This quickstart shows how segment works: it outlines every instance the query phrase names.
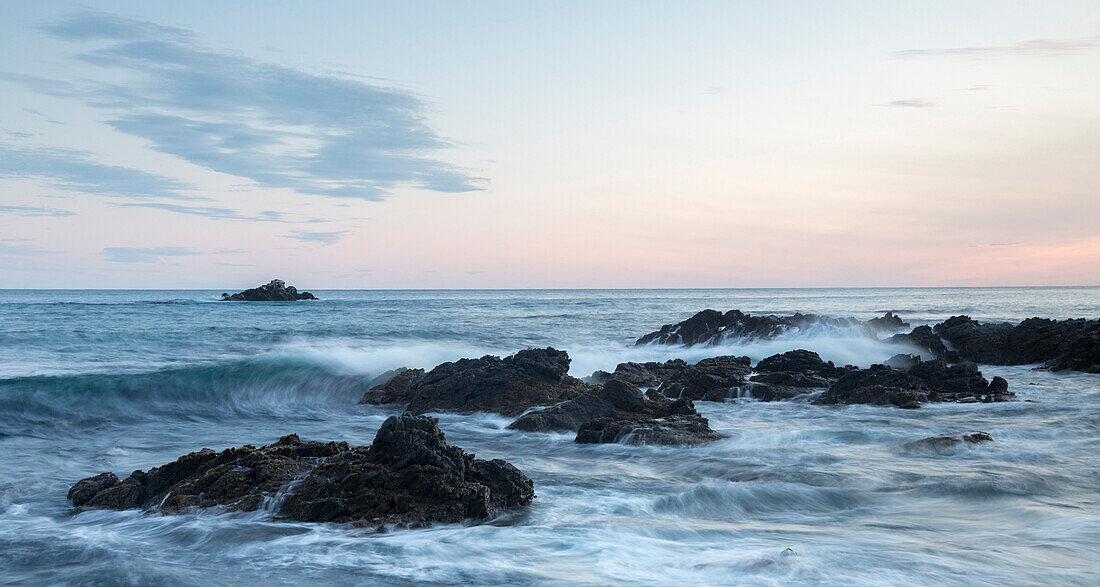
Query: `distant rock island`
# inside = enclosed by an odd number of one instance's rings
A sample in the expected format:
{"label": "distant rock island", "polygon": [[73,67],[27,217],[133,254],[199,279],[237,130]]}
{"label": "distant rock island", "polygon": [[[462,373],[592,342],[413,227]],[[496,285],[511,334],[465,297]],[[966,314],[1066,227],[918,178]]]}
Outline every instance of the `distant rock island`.
{"label": "distant rock island", "polygon": [[284,301],[315,300],[317,299],[311,292],[300,292],[293,286],[287,286],[283,280],[274,279],[267,284],[234,294],[222,293],[222,301]]}

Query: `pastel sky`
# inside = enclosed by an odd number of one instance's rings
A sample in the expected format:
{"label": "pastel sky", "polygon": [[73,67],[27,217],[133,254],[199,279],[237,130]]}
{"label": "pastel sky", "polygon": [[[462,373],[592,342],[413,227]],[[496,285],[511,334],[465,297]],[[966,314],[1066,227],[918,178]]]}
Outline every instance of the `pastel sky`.
{"label": "pastel sky", "polygon": [[1033,285],[1100,285],[1100,2],[1088,1],[755,2],[353,2],[5,2],[0,5],[0,288],[244,288],[278,277],[304,288],[682,287]]}

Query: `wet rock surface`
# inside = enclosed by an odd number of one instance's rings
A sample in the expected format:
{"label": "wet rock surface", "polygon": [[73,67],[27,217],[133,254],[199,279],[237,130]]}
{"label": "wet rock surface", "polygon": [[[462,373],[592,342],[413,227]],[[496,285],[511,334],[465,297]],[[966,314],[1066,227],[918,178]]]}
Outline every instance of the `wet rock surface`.
{"label": "wet rock surface", "polygon": [[901,445],[902,449],[909,452],[931,452],[943,455],[950,455],[955,453],[959,448],[994,441],[993,437],[988,433],[979,431],[966,431],[941,434],[907,442]]}
{"label": "wet rock surface", "polygon": [[286,301],[315,300],[317,299],[311,292],[300,292],[293,286],[286,286],[283,280],[275,279],[267,284],[230,295],[226,293],[222,293],[222,301]]}
{"label": "wet rock surface", "polygon": [[359,401],[360,404],[386,405],[395,404],[407,404],[412,400],[417,386],[426,374],[424,369],[401,369],[391,376],[385,382],[370,388]]}
{"label": "wet rock surface", "polygon": [[833,318],[811,314],[798,313],[788,316],[746,314],[737,309],[724,313],[708,308],[679,323],[667,325],[638,339],[636,345],[653,344],[681,344],[687,346],[702,344],[717,344],[726,339],[769,339],[794,330],[806,330],[814,328],[857,328],[871,334],[882,332],[895,331],[906,325],[899,317],[890,313],[866,322],[851,318]]}
{"label": "wet rock surface", "polygon": [[1071,369],[1088,372],[1100,372],[1097,345],[1100,340],[1100,320],[1071,319],[1058,321],[1040,318],[1030,318],[1015,326],[1004,323],[983,324],[966,316],[954,316],[932,328],[935,334],[951,345],[954,350],[946,353],[945,357],[999,365],[1019,365],[1041,363],[1054,370]]}
{"label": "wet rock surface", "polygon": [[836,379],[846,372],[846,368],[838,368],[831,362],[823,361],[817,353],[809,350],[800,349],[770,356],[760,361],[754,369],[756,373],[749,379],[755,384],[749,389],[749,396],[762,401],[778,401],[791,399],[812,391],[829,387]]}
{"label": "wet rock surface", "polygon": [[746,386],[751,370],[749,357],[721,356],[701,360],[685,369],[674,374],[659,387],[659,392],[666,397],[708,401],[721,401],[739,396],[742,389]]}
{"label": "wet rock surface", "polygon": [[128,509],[139,508],[171,514],[194,508],[222,506],[229,510],[253,511],[278,494],[285,496],[278,512],[295,520],[415,525],[492,517],[508,509],[529,504],[534,497],[532,481],[505,460],[484,461],[447,444],[435,418],[407,415],[388,418],[369,447],[351,447],[345,442],[307,442],[291,434],[270,445],[259,447],[248,445],[219,452],[208,449],[188,454],[172,463],[146,471],[136,471],[123,481],[109,472],[79,481],[68,494],[77,508]]}
{"label": "wet rock surface", "polygon": [[593,384],[602,384],[612,379],[616,379],[627,382],[640,387],[658,387],[666,381],[689,368],[689,364],[681,359],[674,359],[664,362],[628,362],[619,364],[613,373],[608,373],[604,371],[597,371],[589,378]]}
{"label": "wet rock surface", "polygon": [[1007,390],[1007,381],[1000,377],[994,377],[993,381],[986,380],[974,363],[949,364],[942,360],[920,362],[908,369],[898,369],[883,365],[873,365],[867,369],[854,369],[847,372],[831,385],[827,391],[813,401],[817,404],[865,404],[888,405],[904,408],[918,408],[924,402],[956,402],[963,403],[1008,401],[1015,395]]}
{"label": "wet rock surface", "polygon": [[467,413],[482,411],[498,413],[507,416],[517,416],[529,408],[550,405],[577,397],[590,386],[568,375],[570,360],[566,352],[550,348],[524,350],[505,358],[489,355],[476,359],[464,359],[439,365],[410,386],[407,410],[413,414],[439,410]]}
{"label": "wet rock surface", "polygon": [[616,421],[655,419],[678,415],[683,416],[693,416],[698,415],[690,399],[672,400],[657,394],[645,394],[636,386],[625,381],[611,380],[603,385],[586,392],[575,398],[550,407],[531,411],[523,415],[509,425],[508,429],[537,432],[562,431],[577,431],[587,422],[598,419],[611,419]]}
{"label": "wet rock surface", "polygon": [[608,418],[602,418],[584,423],[578,431],[575,442],[585,444],[610,443],[623,443],[635,445],[653,444],[658,445],[689,446],[702,444],[717,440],[722,437],[710,428],[707,419],[698,415],[675,415],[670,417],[635,420],[619,420]]}

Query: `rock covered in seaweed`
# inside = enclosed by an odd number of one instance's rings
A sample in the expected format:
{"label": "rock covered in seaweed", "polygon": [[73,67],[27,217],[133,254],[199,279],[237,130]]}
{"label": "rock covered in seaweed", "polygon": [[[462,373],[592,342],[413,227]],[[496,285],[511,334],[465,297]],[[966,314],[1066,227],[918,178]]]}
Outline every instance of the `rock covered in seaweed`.
{"label": "rock covered in seaweed", "polygon": [[435,418],[407,414],[386,419],[370,447],[351,447],[345,442],[305,442],[293,434],[260,448],[249,445],[218,452],[208,449],[188,454],[172,463],[146,471],[136,471],[123,481],[109,472],[82,480],[74,485],[68,494],[77,508],[130,509],[139,508],[170,514],[193,508],[222,506],[230,510],[255,510],[278,494],[286,495],[278,512],[295,520],[417,525],[492,517],[508,509],[529,504],[535,495],[530,478],[502,459],[484,461],[447,444]]}
{"label": "rock covered in seaweed", "polygon": [[226,293],[222,293],[222,301],[286,301],[315,300],[317,299],[311,292],[298,292],[294,286],[286,286],[284,280],[274,279],[267,284],[230,295]]}

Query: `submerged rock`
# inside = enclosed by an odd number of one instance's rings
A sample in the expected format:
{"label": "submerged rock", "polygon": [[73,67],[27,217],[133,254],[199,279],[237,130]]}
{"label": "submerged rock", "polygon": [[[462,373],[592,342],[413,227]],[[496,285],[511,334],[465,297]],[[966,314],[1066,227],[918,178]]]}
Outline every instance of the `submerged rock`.
{"label": "submerged rock", "polygon": [[318,299],[310,292],[298,292],[294,286],[286,286],[283,280],[275,279],[267,284],[230,295],[226,293],[222,293],[222,301],[285,301],[314,300]]}
{"label": "submerged rock", "polygon": [[484,461],[447,444],[435,418],[407,414],[386,419],[370,447],[350,447],[344,442],[306,442],[291,434],[275,443],[257,448],[250,445],[218,452],[208,449],[186,455],[172,463],[145,472],[137,471],[121,482],[110,472],[79,481],[68,493],[75,507],[122,509],[140,508],[170,514],[193,508],[222,506],[230,510],[255,510],[277,494],[285,496],[277,512],[294,520],[419,525],[490,517],[508,509],[529,504],[534,497],[532,480],[504,460]]}
{"label": "submerged rock", "polygon": [[914,452],[933,452],[943,455],[954,454],[957,449],[963,446],[995,441],[989,433],[978,431],[967,431],[941,434],[907,442],[901,445],[904,450]]}
{"label": "submerged rock", "polygon": [[636,341],[636,345],[652,344],[682,344],[686,346],[701,344],[717,344],[726,339],[768,339],[795,330],[805,330],[815,328],[859,329],[871,335],[884,331],[893,331],[905,325],[896,315],[889,313],[882,317],[865,322],[852,318],[832,318],[811,314],[796,313],[790,316],[760,315],[756,317],[734,309],[724,313],[708,308],[679,323],[665,325],[660,330],[644,335]]}
{"label": "submerged rock", "polygon": [[576,397],[588,389],[588,385],[567,374],[571,360],[566,352],[550,348],[524,350],[503,359],[489,355],[476,359],[463,359],[438,365],[410,386],[407,410],[413,414],[441,410],[469,413],[481,411],[498,413],[507,416],[516,416],[532,407],[550,405]]}
{"label": "submerged rock", "polygon": [[677,415],[660,418],[649,418],[637,420],[618,420],[610,418],[602,418],[583,423],[578,432],[574,442],[586,444],[626,442],[626,444],[639,445],[653,444],[662,445],[698,445],[717,440],[722,437],[710,428],[707,419],[697,415]]}

